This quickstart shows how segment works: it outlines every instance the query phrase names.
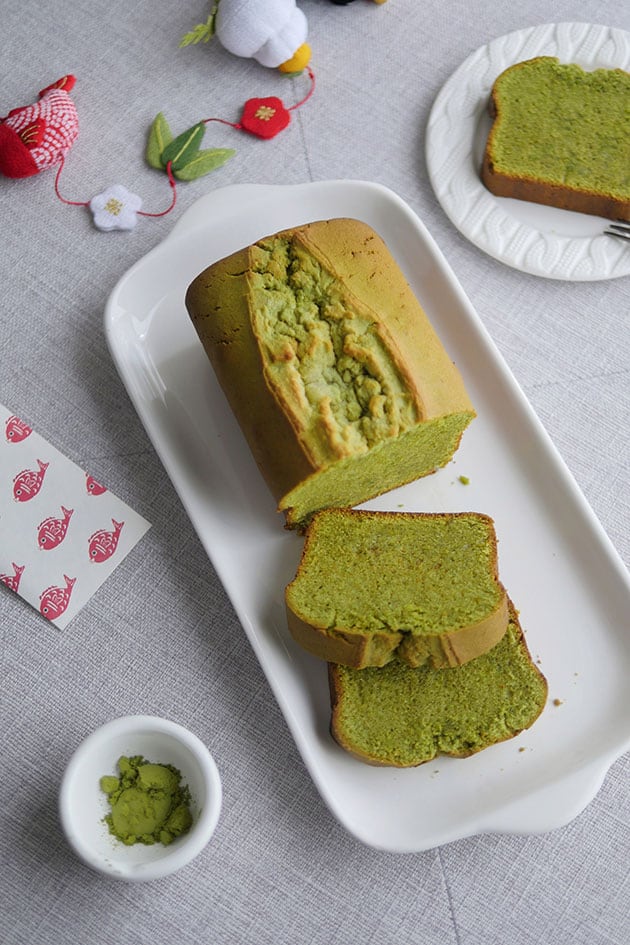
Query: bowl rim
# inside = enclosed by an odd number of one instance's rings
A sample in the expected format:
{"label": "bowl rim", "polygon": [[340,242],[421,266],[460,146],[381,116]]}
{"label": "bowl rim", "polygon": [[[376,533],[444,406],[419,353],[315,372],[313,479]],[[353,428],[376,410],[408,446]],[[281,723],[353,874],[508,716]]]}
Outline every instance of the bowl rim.
{"label": "bowl rim", "polygon": [[[77,856],[89,867],[114,878],[130,881],[146,881],[160,878],[173,873],[189,863],[207,845],[217,825],[222,805],[222,784],[217,766],[207,746],[192,732],[180,724],[169,719],[157,716],[139,714],[119,717],[103,724],[94,730],[80,743],[71,756],[63,775],[59,793],[59,815],[64,835]],[[207,787],[206,796],[193,829],[175,845],[167,847],[161,857],[146,863],[110,866],[95,854],[92,846],[84,841],[72,828],[75,818],[72,810],[71,797],[74,782],[86,758],[98,745],[123,734],[140,732],[162,734],[172,737],[184,745],[198,764]]]}

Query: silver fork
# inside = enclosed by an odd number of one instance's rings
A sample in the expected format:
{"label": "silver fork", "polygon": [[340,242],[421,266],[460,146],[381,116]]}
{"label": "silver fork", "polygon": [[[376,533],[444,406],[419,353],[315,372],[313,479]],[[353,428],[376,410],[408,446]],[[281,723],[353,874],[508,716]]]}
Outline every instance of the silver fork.
{"label": "silver fork", "polygon": [[615,236],[622,239],[630,240],[630,222],[624,223],[618,222],[616,223],[610,223],[607,229],[604,230],[604,234],[607,235]]}

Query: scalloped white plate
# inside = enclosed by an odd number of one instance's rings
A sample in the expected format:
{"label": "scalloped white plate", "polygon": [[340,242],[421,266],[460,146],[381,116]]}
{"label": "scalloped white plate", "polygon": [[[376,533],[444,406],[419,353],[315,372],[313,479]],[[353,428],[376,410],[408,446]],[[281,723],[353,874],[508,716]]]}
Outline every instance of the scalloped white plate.
{"label": "scalloped white plate", "polygon": [[446,214],[463,235],[484,252],[508,265],[537,276],[566,280],[590,281],[614,278],[630,274],[630,243],[601,234],[609,220],[493,195],[483,185],[480,174],[483,153],[491,122],[487,107],[493,82],[500,73],[513,64],[537,56],[555,56],[565,63],[575,63],[587,70],[599,68],[620,68],[630,71],[630,33],[612,27],[579,23],[543,24],[513,32],[492,41],[469,56],[444,85],[437,97],[430,115],[426,138],[426,154],[429,176],[436,195]]}
{"label": "scalloped white plate", "polygon": [[[235,186],[212,192],[190,208],[166,240],[129,270],[113,291],[105,313],[105,329],[112,356],[141,419],[234,606],[316,786],[337,819],[363,843],[395,852],[419,851],[480,832],[542,832],[568,822],[592,799],[613,760],[630,747],[630,639],[627,629],[630,606],[630,582],[626,570],[528,404],[441,253],[420,220],[400,198],[382,186],[362,182],[335,181],[289,186]],[[303,539],[286,531],[221,390],[185,310],[184,294],[191,280],[210,263],[263,236],[292,225],[335,216],[354,216],[370,224],[386,241],[462,373],[478,413],[452,463],[435,474],[372,501],[371,508],[435,511],[479,510],[494,516],[499,540],[500,575],[520,612],[530,650],[550,682],[550,702],[533,727],[521,736],[463,760],[442,757],[416,769],[373,768],[352,758],[334,743],[328,732],[330,713],[326,665],[303,651],[288,634],[283,600],[285,587],[295,574]],[[457,480],[462,473],[471,479],[466,487]]]}

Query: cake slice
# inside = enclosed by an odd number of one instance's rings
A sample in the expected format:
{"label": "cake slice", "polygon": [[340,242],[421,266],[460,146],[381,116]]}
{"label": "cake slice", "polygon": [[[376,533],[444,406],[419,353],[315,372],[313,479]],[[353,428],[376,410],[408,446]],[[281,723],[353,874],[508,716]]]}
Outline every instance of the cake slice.
{"label": "cake slice", "polygon": [[492,88],[490,108],[494,121],[487,140],[482,169],[482,181],[492,193],[614,219],[630,220],[630,74],[620,69],[598,69],[588,73],[575,64],[561,64],[555,57],[539,57],[515,64],[499,75]]}
{"label": "cake slice", "polygon": [[385,243],[367,224],[353,219],[335,219],[307,224],[269,236],[208,267],[191,284],[185,297],[188,311],[218,379],[288,527],[303,528],[315,510],[332,506],[351,506],[427,474],[448,463],[458,446],[463,432],[475,414],[461,378]]}
{"label": "cake slice", "polygon": [[329,664],[331,700],[331,735],[346,751],[369,764],[402,767],[418,766],[441,754],[465,757],[496,743],[512,738],[533,724],[543,710],[547,696],[547,681],[531,660],[515,610],[510,602],[509,626],[502,640],[488,652],[461,667],[437,670],[427,666],[413,669],[398,659],[381,668],[355,669]]}
{"label": "cake slice", "polygon": [[476,513],[399,513],[331,508],[317,513],[310,522],[297,574],[285,591],[288,625],[293,638],[308,651],[325,660],[357,668],[384,665],[396,657],[414,667],[429,662],[433,667],[459,666],[487,651],[501,639],[507,628],[507,597],[497,573],[497,546],[493,522],[488,516]]}

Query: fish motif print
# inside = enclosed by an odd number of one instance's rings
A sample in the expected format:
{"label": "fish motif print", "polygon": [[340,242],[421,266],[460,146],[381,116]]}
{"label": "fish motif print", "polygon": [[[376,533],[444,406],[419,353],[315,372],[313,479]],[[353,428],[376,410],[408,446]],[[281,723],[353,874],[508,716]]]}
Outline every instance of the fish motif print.
{"label": "fish motif print", "polygon": [[50,586],[40,594],[40,613],[49,620],[53,621],[66,611],[69,604],[73,588],[76,582],[76,578],[71,578],[64,574],[65,586]]}
{"label": "fish motif print", "polygon": [[38,547],[43,550],[51,550],[57,547],[63,541],[66,536],[70,519],[74,510],[61,506],[62,518],[52,517],[45,519],[38,527]]}
{"label": "fish motif print", "polygon": [[20,566],[13,562],[12,561],[12,566],[15,572],[11,575],[7,574],[0,574],[0,582],[5,584],[9,589],[17,593],[18,592],[21,576],[25,569],[24,565]]}
{"label": "fish motif print", "polygon": [[32,432],[32,428],[16,416],[12,415],[6,420],[5,429],[5,434],[7,442],[12,443],[19,443],[28,437]]}
{"label": "fish motif print", "polygon": [[150,524],[110,490],[96,469],[85,458],[79,465],[68,458],[40,434],[24,407],[0,404],[0,626],[2,595],[5,600],[5,608],[11,608],[11,599],[7,596],[11,590],[33,609],[33,621],[45,620],[49,627],[65,629],[104,583],[114,577],[119,565],[150,528]]}
{"label": "fish motif print", "polygon": [[107,491],[105,487],[100,484],[93,476],[86,472],[86,490],[88,494],[96,496],[101,495]]}
{"label": "fish motif print", "polygon": [[15,501],[24,502],[29,501],[39,493],[49,464],[37,458],[38,470],[23,470],[13,479],[13,493]]}
{"label": "fish motif print", "polygon": [[118,522],[112,519],[112,523],[114,527],[113,531],[108,531],[104,529],[99,530],[92,535],[89,539],[89,547],[88,549],[90,560],[96,563],[102,563],[111,557],[116,551],[124,522]]}

